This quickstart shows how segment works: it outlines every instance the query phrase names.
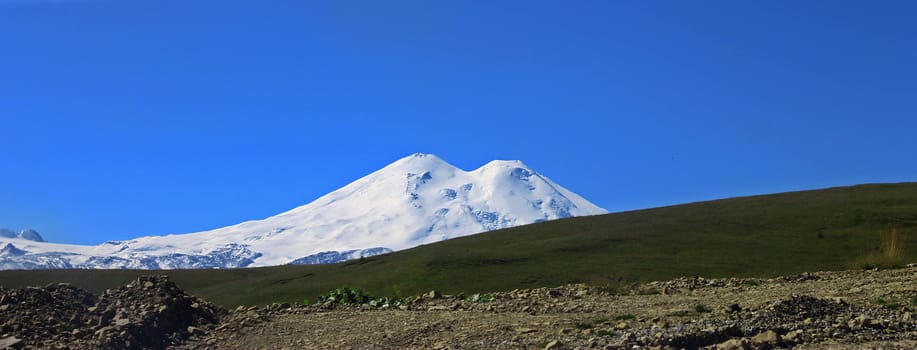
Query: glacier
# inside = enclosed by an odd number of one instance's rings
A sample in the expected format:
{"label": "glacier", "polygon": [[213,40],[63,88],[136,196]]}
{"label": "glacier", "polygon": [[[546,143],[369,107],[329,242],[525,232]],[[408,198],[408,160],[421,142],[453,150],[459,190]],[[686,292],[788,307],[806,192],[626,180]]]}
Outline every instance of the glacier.
{"label": "glacier", "polygon": [[494,160],[472,171],[462,170],[431,154],[417,153],[398,160],[383,168],[304,205],[268,218],[202,232],[141,237],[122,241],[111,241],[93,246],[44,242],[38,232],[27,230],[18,233],[0,228],[0,269],[89,268],[171,269],[194,268],[233,268],[299,264],[330,263],[381,254],[477,233],[569,217],[605,214],[605,210],[561,186],[517,160]]}

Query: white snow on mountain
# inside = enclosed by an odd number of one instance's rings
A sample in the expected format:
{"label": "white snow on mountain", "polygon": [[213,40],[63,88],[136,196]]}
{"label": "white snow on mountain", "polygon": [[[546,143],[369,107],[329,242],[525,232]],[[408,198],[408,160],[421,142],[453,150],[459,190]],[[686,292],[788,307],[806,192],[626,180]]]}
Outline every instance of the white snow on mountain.
{"label": "white snow on mountain", "polygon": [[23,230],[18,233],[9,229],[4,228],[0,228],[0,238],[19,238],[32,241],[40,242],[44,242],[43,238],[40,235],[37,231],[31,229],[27,229]]}
{"label": "white snow on mountain", "polygon": [[11,236],[6,230],[0,232],[0,269],[69,268],[129,268],[152,269],[195,268],[222,268],[278,265],[292,263],[325,263],[373,255],[486,231],[569,217],[602,214],[606,211],[529,168],[520,161],[493,161],[473,171],[464,171],[431,154],[415,154],[404,158],[309,203],[272,217],[203,232],[142,237],[124,241],[112,241],[93,246],[43,243],[36,232]]}

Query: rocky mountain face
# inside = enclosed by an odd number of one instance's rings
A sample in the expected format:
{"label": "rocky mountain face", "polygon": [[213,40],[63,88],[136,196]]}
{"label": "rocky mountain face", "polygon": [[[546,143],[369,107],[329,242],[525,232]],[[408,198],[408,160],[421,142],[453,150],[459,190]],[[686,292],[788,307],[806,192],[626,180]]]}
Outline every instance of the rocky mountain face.
{"label": "rocky mountain face", "polygon": [[203,232],[142,237],[123,241],[109,241],[96,246],[67,245],[43,242],[37,232],[29,230],[16,234],[8,230],[0,231],[0,269],[89,268],[174,269],[179,268],[227,268],[291,264],[330,263],[374,255],[486,231],[576,216],[604,214],[605,210],[557,184],[519,161],[493,161],[473,171],[462,170],[433,155],[415,154],[404,158],[309,203],[272,217]]}

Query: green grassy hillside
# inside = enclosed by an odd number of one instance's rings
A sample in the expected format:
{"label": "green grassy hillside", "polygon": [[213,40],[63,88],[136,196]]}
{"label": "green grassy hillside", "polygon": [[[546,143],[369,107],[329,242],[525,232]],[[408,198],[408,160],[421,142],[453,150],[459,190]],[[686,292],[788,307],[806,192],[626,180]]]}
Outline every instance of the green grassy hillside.
{"label": "green grassy hillside", "polygon": [[[340,286],[362,287],[378,295],[410,295],[434,289],[449,293],[504,290],[579,282],[606,285],[672,278],[685,275],[761,277],[810,271],[855,268],[874,263],[892,264],[917,261],[917,183],[858,186],[728,199],[589,217],[566,219],[469,236],[381,256],[332,265],[275,267],[231,270],[186,270],[165,272],[182,287],[199,296],[226,306],[303,300]],[[15,287],[61,281],[73,283],[96,292],[127,282],[138,275],[160,272],[116,270],[48,270],[44,271],[0,271],[0,286]],[[883,257],[881,234],[890,232],[893,227],[898,231],[897,249]]]}

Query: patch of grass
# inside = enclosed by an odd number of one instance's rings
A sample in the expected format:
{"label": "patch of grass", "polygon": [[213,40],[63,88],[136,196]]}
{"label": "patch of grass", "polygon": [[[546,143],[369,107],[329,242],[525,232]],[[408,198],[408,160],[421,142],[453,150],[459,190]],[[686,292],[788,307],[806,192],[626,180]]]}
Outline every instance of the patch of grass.
{"label": "patch of grass", "polygon": [[904,266],[906,254],[905,256],[906,236],[900,224],[894,224],[880,231],[878,239],[878,247],[873,248],[863,257],[859,259],[858,266],[862,269],[871,269],[898,268]]}
{"label": "patch of grass", "polygon": [[401,290],[401,289],[397,284],[393,284],[390,289],[392,297],[393,296],[399,298],[403,297]]}
{"label": "patch of grass", "polygon": [[598,325],[604,324],[608,322],[608,319],[604,318],[600,318],[600,319],[593,320],[593,324]]}
{"label": "patch of grass", "polygon": [[680,310],[668,314],[668,316],[682,317],[693,316],[697,314],[692,311],[688,310]]}
{"label": "patch of grass", "polygon": [[712,309],[707,306],[703,304],[696,304],[693,308],[694,312],[698,314],[707,313],[712,312]]}
{"label": "patch of grass", "polygon": [[742,281],[742,284],[746,286],[752,286],[750,287],[757,286],[758,286],[762,283],[758,280],[754,279],[747,279]]}
{"label": "patch of grass", "polygon": [[[885,260],[917,261],[917,239],[904,239],[917,225],[917,183],[867,185],[728,199],[595,216],[563,219],[472,235],[348,263],[217,270],[58,270],[0,271],[0,286],[11,288],[45,285],[52,282],[68,282],[96,293],[125,284],[140,275],[165,274],[189,293],[226,307],[300,302],[344,285],[359,286],[377,296],[417,295],[433,289],[449,294],[557,286],[578,282],[632,292],[624,287],[640,282],[666,280],[681,276],[757,278],[850,268],[866,247]],[[896,233],[877,240],[876,233],[897,226]],[[823,239],[811,233],[824,232]]]}
{"label": "patch of grass", "polygon": [[687,310],[681,310],[670,313],[667,315],[670,316],[681,317],[698,316],[702,314],[712,312],[712,309],[703,304],[695,304],[691,309]]}
{"label": "patch of grass", "polygon": [[607,330],[600,330],[595,333],[595,334],[600,337],[615,337],[619,335],[616,332]]}
{"label": "patch of grass", "polygon": [[615,320],[622,321],[627,320],[631,320],[636,319],[636,315],[632,314],[622,314],[624,315],[619,315],[615,317]]}
{"label": "patch of grass", "polygon": [[576,329],[581,330],[589,329],[594,328],[595,325],[593,323],[583,322],[578,322],[574,325]]}
{"label": "patch of grass", "polygon": [[877,298],[874,302],[875,304],[880,305],[886,308],[894,310],[900,309],[903,306],[899,303],[895,302],[889,302],[882,298]]}

